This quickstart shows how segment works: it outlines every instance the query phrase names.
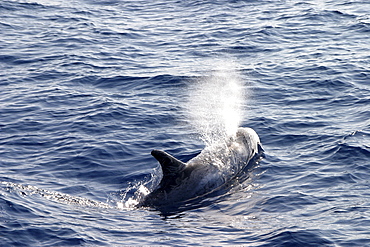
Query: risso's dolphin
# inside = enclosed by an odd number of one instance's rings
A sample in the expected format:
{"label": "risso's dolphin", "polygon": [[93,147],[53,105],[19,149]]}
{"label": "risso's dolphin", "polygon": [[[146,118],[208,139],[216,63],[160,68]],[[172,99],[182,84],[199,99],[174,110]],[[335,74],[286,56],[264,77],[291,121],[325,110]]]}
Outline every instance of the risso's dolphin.
{"label": "risso's dolphin", "polygon": [[234,180],[242,173],[249,163],[258,159],[263,155],[263,149],[261,148],[260,139],[254,130],[250,128],[238,128],[236,135],[228,138],[223,143],[207,147],[198,155],[185,163],[175,158],[164,151],[154,150],[150,153],[158,160],[162,168],[163,176],[158,186],[150,193],[145,196],[138,205],[144,207],[153,207],[157,208],[166,207],[170,207],[176,204],[181,203],[205,196],[215,191]]}

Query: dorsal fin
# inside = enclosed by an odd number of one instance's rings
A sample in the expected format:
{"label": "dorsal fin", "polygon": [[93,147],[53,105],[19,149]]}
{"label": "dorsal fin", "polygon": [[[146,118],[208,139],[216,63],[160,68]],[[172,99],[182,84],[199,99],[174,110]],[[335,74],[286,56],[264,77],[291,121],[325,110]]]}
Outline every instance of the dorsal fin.
{"label": "dorsal fin", "polygon": [[157,160],[160,164],[163,172],[163,176],[165,177],[170,176],[174,176],[178,174],[185,168],[186,164],[177,159],[169,154],[163,151],[157,150],[153,150],[151,153],[152,156],[157,159]]}

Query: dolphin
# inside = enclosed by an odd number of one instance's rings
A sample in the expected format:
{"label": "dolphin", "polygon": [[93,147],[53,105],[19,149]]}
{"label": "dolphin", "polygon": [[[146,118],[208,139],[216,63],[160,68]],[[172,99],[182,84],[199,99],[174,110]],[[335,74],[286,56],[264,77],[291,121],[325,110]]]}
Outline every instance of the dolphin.
{"label": "dolphin", "polygon": [[157,208],[170,207],[177,204],[193,200],[197,198],[203,197],[215,191],[234,180],[243,172],[250,162],[260,159],[263,155],[263,150],[258,135],[253,129],[240,127],[234,136],[229,137],[223,142],[209,146],[202,150],[200,154],[185,163],[177,159],[164,151],[154,150],[150,153],[160,164],[163,176],[160,182],[154,190],[143,197],[138,205],[140,207],[148,207]]}

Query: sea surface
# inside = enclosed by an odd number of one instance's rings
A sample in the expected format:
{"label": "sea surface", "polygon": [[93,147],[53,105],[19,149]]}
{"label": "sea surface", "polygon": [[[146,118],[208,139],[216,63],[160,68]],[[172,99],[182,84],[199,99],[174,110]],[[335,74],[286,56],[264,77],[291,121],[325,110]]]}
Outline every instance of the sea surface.
{"label": "sea surface", "polygon": [[[169,1],[107,0],[1,0],[0,5],[0,246],[122,246],[126,245],[207,246],[370,246],[370,2],[362,0],[208,0]],[[158,163],[150,154],[152,149],[164,150],[185,162],[199,154],[209,141],[238,126],[251,127],[259,134],[266,156],[251,168],[247,179],[226,193],[215,198],[204,198],[204,202],[169,214],[154,209],[134,207],[140,193],[153,188],[161,175]]]}

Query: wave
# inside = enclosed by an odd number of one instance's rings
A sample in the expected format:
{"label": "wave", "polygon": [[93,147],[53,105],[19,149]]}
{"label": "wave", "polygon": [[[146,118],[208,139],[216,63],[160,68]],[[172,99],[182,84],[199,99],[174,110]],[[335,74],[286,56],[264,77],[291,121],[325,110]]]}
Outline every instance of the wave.
{"label": "wave", "polygon": [[106,203],[94,201],[94,200],[78,197],[73,196],[63,193],[50,191],[43,189],[41,189],[35,186],[28,185],[24,185],[11,182],[4,182],[0,182],[0,183],[4,188],[6,190],[10,190],[25,196],[37,195],[49,200],[61,203],[70,204],[89,207],[106,208],[114,208]]}
{"label": "wave", "polygon": [[306,230],[292,229],[290,230],[277,230],[265,235],[261,237],[260,241],[265,243],[257,246],[261,247],[264,246],[284,246],[288,247],[305,246],[336,246],[335,243],[328,239],[321,236],[320,231],[316,230]]}

